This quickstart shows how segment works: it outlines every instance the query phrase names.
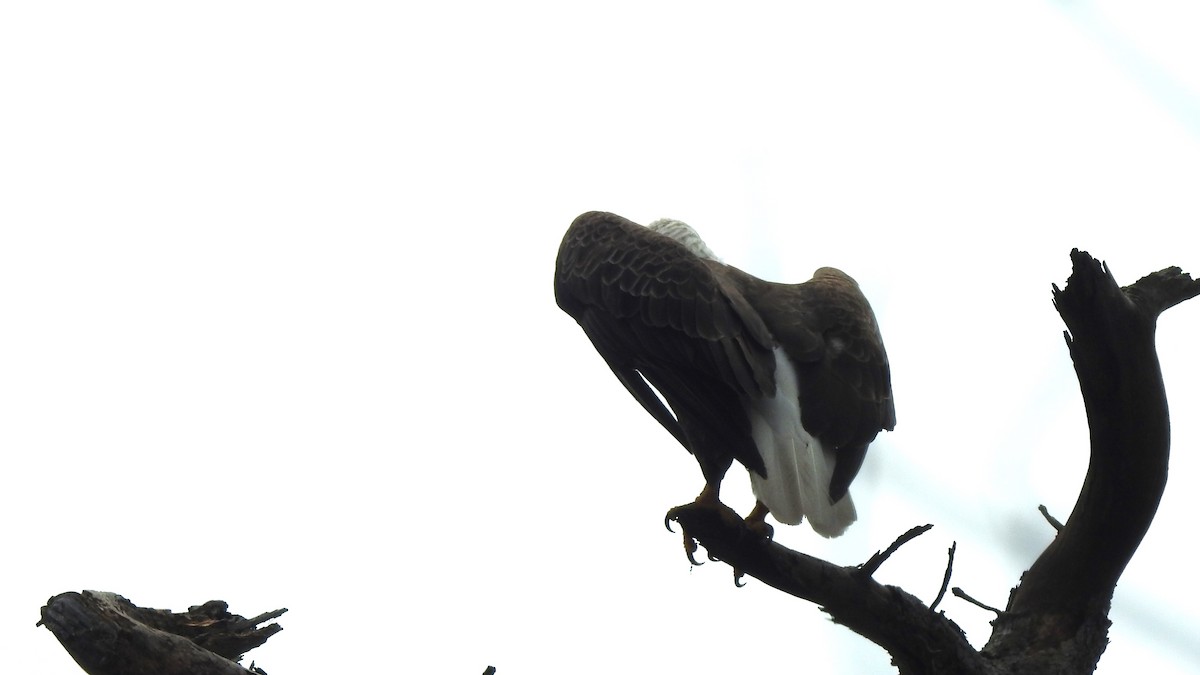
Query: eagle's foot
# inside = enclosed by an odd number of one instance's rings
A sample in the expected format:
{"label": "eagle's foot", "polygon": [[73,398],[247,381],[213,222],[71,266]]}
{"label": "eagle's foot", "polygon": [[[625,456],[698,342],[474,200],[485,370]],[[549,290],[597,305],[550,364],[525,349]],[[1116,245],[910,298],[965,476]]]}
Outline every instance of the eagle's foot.
{"label": "eagle's foot", "polygon": [[[694,566],[698,566],[704,564],[695,558],[695,554],[698,549],[698,545],[695,539],[689,535],[685,529],[681,526],[681,530],[685,552],[690,563]],[[673,520],[678,522],[678,515],[682,510],[696,506],[696,503],[687,505],[674,507],[668,511],[664,519],[664,524],[669,531],[674,532],[670,524]]]}
{"label": "eagle's foot", "polygon": [[[665,516],[664,523],[668,530],[674,532],[670,525],[671,521],[680,522],[680,515],[686,512],[701,509],[712,511],[729,524],[741,524],[742,520],[733,510],[716,499],[702,493],[696,501],[690,504],[675,507],[669,510]],[[694,557],[699,545],[696,541],[686,530],[682,529],[684,548],[690,563],[697,566],[703,564]],[[709,560],[718,560],[709,552],[707,556]]]}
{"label": "eagle's foot", "polygon": [[759,500],[745,520],[745,525],[751,532],[768,540],[772,540],[774,528],[766,522],[766,517],[770,510]]}
{"label": "eagle's foot", "polygon": [[772,525],[762,521],[754,522],[747,520],[746,523],[747,528],[753,533],[767,540],[773,540],[774,529]]}

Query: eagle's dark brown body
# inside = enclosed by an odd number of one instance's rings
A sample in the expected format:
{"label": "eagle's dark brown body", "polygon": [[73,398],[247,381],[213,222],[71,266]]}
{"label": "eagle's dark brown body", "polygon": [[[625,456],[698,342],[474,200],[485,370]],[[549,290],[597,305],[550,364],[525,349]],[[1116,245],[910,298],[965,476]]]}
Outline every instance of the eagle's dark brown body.
{"label": "eagle's dark brown body", "polygon": [[[825,536],[839,535],[856,516],[846,490],[861,467],[868,445],[882,429],[893,429],[895,418],[887,357],[872,310],[853,279],[836,269],[823,268],[802,284],[772,284],[714,260],[694,232],[681,223],[660,221],[647,228],[610,213],[590,212],[577,217],[563,238],[555,270],[555,294],[560,308],[575,318],[626,389],[698,460],[712,494],[735,459],[750,471],[757,496],[779,520],[795,524],[803,514]],[[661,393],[667,408],[646,381]]]}

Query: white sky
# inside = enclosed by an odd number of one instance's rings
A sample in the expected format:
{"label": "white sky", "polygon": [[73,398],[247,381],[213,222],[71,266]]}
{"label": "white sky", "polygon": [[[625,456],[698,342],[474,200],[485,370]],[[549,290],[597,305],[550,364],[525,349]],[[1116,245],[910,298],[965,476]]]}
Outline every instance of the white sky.
{"label": "white sky", "polygon": [[[6,549],[0,647],[10,672],[37,675],[78,672],[51,634],[33,626],[47,597],[75,589],[114,590],[141,605],[177,609],[219,597],[245,616],[285,606],[284,631],[250,656],[274,675],[300,675],[349,668],[466,675],[496,664],[500,674],[894,672],[882,651],[826,619],[816,608],[753,582],[739,590],[721,563],[689,570],[677,536],[662,530],[662,515],[703,486],[696,463],[631,400],[552,296],[551,271],[561,234],[578,212],[603,208],[642,222],[669,215],[690,222],[725,261],[772,280],[799,281],[826,263],[854,274],[874,302],[893,363],[900,426],[877,441],[853,490],[861,520],[843,539],[825,542],[805,527],[779,529],[779,541],[842,564],[858,564],[913,524],[936,524],[882,567],[877,577],[932,600],[951,540],[959,542],[953,583],[998,606],[1052,534],[1035,506],[1068,516],[1086,465],[1086,421],[1048,288],[1066,279],[1074,245],[1108,261],[1122,284],[1172,264],[1200,274],[1200,80],[1199,13],[1187,2],[975,3],[603,3],[588,11],[562,3],[320,3],[7,3],[0,15],[0,439],[7,462],[0,479]],[[1200,599],[1187,582],[1199,477],[1199,303],[1168,311],[1158,339],[1174,420],[1173,474],[1155,524],[1117,589],[1110,646],[1098,672],[1200,673]],[[951,597],[941,607],[981,646],[990,615]],[[730,471],[724,497],[744,513],[752,505],[744,473]]]}

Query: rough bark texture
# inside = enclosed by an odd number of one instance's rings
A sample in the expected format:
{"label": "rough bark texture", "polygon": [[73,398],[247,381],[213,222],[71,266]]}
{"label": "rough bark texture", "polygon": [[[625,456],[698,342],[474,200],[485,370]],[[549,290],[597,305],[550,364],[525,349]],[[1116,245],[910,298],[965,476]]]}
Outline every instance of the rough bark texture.
{"label": "rough bark texture", "polygon": [[900,588],[879,584],[861,567],[842,567],[790,549],[756,534],[728,507],[693,504],[673,509],[669,517],[679,523],[687,534],[704,545],[712,557],[730,564],[737,570],[777,589],[817,604],[836,621],[885,648],[893,656],[893,662],[904,675],[923,673],[960,673],[964,675],[987,673],[986,662],[968,643],[959,627],[942,614],[932,611],[918,599]]}
{"label": "rough bark texture", "polygon": [[278,617],[288,610],[281,609],[249,619],[230,614],[225,602],[211,601],[182,613],[137,607],[121,596],[111,593],[85,591],[81,593],[68,592],[51,598],[41,610],[41,621],[59,640],[84,671],[92,675],[247,675],[253,672],[237,664],[244,653],[260,645],[282,628],[277,623],[258,628],[258,624]]}
{"label": "rough bark texture", "polygon": [[1054,302],[1068,329],[1066,336],[1083,395],[1091,436],[1090,464],[1076,506],[1055,539],[1013,589],[1007,608],[998,615],[988,644],[978,652],[969,645],[956,625],[901,589],[877,584],[870,576],[871,565],[845,568],[799,553],[754,535],[733,513],[698,505],[679,507],[668,515],[719,559],[773,587],[820,605],[834,619],[889,651],[901,674],[1081,675],[1093,672],[1107,643],[1108,613],[1115,584],[1149,528],[1165,486],[1169,453],[1169,423],[1167,401],[1154,343],[1156,319],[1163,310],[1200,294],[1200,284],[1176,268],[1167,268],[1120,289],[1107,267],[1077,249],[1070,254],[1074,268],[1064,291],[1054,287]]}

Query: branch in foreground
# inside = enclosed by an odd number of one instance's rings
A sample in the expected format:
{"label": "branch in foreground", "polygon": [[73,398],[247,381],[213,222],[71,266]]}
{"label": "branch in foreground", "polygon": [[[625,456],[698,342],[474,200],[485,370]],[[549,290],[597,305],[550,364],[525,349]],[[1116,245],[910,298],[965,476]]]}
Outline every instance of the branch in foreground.
{"label": "branch in foreground", "polygon": [[182,613],[137,607],[121,596],[112,593],[85,591],[81,593],[68,592],[51,598],[41,610],[41,621],[55,636],[83,670],[92,675],[247,675],[252,672],[235,663],[247,652],[263,643],[282,628],[276,623],[259,628],[258,624],[277,618],[288,610],[280,609],[248,619],[229,613],[227,603],[213,600]]}
{"label": "branch in foreground", "polygon": [[672,509],[672,519],[680,523],[687,534],[702,543],[712,556],[779,590],[820,605],[832,618],[887,650],[902,675],[953,672],[968,675],[987,672],[982,658],[967,642],[960,628],[943,615],[933,612],[918,599],[898,587],[882,585],[857,567],[839,567],[823,560],[794,551],[756,534],[728,507],[692,504]]}

